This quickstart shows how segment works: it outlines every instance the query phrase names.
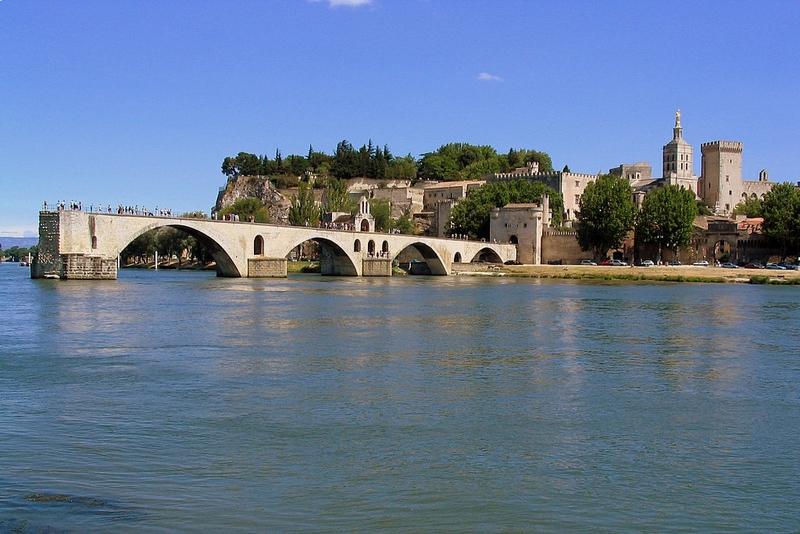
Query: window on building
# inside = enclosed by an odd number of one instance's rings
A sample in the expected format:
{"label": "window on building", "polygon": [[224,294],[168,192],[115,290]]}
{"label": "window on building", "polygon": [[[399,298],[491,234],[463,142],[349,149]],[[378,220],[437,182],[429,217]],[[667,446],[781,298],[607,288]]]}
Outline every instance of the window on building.
{"label": "window on building", "polygon": [[580,202],[580,195],[575,195],[575,202],[576,204]]}
{"label": "window on building", "polygon": [[527,228],[527,223],[523,223],[523,227],[526,228]]}
{"label": "window on building", "polygon": [[577,180],[575,182],[575,187],[580,187],[580,182],[581,181]]}

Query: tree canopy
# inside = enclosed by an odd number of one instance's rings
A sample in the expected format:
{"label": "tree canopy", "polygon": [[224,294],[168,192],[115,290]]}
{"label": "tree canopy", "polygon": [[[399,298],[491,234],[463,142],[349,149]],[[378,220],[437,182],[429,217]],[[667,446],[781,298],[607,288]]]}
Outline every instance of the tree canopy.
{"label": "tree canopy", "polygon": [[632,189],[626,179],[608,175],[601,175],[596,181],[589,183],[580,199],[577,217],[577,237],[582,250],[593,249],[595,257],[605,257],[609,249],[615,249],[620,247],[634,224],[636,210],[632,197]]}
{"label": "tree canopy", "polygon": [[418,162],[411,154],[396,158],[386,145],[380,146],[370,141],[356,149],[348,140],[341,140],[332,155],[316,150],[311,145],[306,155],[292,154],[284,157],[278,149],[273,157],[246,152],[224,158],[221,167],[222,173],[231,178],[239,176],[268,176],[278,186],[295,185],[282,178],[287,176],[298,177],[309,171],[339,179],[348,179],[357,177],[414,180],[418,178],[441,181],[448,180],[477,179],[494,172],[506,172],[536,161],[541,172],[553,172],[552,160],[547,153],[529,149],[511,149],[506,153],[500,154],[492,146],[461,143],[451,143],[440,146],[436,151],[424,154]]}
{"label": "tree canopy", "polygon": [[781,247],[782,255],[786,255],[788,247],[793,246],[800,247],[800,189],[789,183],[776,184],[765,196],[762,205],[762,214],[764,218],[763,229],[764,233]]}
{"label": "tree canopy", "polygon": [[763,214],[762,200],[758,198],[749,198],[742,201],[734,208],[733,213],[735,215],[744,215],[748,217],[761,217]]}
{"label": "tree canopy", "polygon": [[440,146],[435,152],[425,153],[418,164],[418,176],[423,179],[440,181],[455,180],[477,179],[496,172],[506,172],[534,161],[538,162],[540,172],[549,172],[553,170],[551,159],[547,153],[526,149],[510,149],[507,154],[499,154],[493,147],[486,145],[474,145],[463,143],[451,143]]}
{"label": "tree canopy", "polygon": [[540,202],[542,195],[547,194],[550,199],[549,204],[553,214],[553,225],[560,225],[563,209],[563,199],[561,195],[543,183],[522,179],[518,180],[506,180],[487,183],[483,187],[470,191],[464,199],[455,205],[451,213],[450,228],[451,232],[468,235],[473,238],[489,238],[490,211],[496,207],[501,207],[510,203],[527,203]]}
{"label": "tree canopy", "polygon": [[387,146],[377,146],[371,141],[357,149],[347,140],[342,140],[337,146],[333,156],[319,151],[310,146],[307,155],[292,154],[284,157],[278,149],[273,158],[240,151],[236,156],[228,156],[223,159],[221,170],[227,177],[246,176],[268,176],[279,185],[285,185],[285,176],[300,176],[309,171],[325,176],[331,176],[338,179],[361,177],[384,179],[408,179],[413,180],[416,176],[416,161],[410,154],[400,158],[395,158]]}
{"label": "tree canopy", "polygon": [[668,185],[650,192],[645,198],[642,207],[636,218],[636,237],[641,243],[659,245],[659,250],[666,248],[676,252],[679,247],[688,245],[692,236],[694,219],[697,215],[697,205],[695,201],[695,194],[691,191],[676,185]]}

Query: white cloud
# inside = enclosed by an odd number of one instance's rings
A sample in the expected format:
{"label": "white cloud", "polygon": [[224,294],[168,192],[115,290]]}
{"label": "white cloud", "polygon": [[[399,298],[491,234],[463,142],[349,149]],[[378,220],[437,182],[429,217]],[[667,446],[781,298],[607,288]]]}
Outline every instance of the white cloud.
{"label": "white cloud", "polygon": [[366,6],[372,4],[372,0],[327,0],[328,5],[332,8],[339,7],[357,7]]}
{"label": "white cloud", "polygon": [[501,82],[505,80],[501,77],[490,73],[485,72],[481,72],[477,75],[476,79],[480,81],[495,82]]}

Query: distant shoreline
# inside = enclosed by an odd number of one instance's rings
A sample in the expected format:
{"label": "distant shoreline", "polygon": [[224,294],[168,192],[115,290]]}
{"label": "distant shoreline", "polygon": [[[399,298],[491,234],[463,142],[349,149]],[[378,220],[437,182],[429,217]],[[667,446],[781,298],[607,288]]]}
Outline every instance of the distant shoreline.
{"label": "distant shoreline", "polygon": [[495,267],[485,266],[484,268],[458,272],[459,275],[490,274],[523,278],[558,279],[568,279],[592,281],[625,281],[670,282],[733,283],[787,285],[800,285],[800,271],[756,269],[731,269],[712,267],[678,266],[672,267],[626,267],[563,265],[525,265],[517,266],[505,265]]}

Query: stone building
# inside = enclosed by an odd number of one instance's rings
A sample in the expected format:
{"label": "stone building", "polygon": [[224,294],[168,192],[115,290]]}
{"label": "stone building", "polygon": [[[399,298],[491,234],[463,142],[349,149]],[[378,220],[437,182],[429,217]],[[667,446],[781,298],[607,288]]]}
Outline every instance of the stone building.
{"label": "stone building", "polygon": [[550,219],[549,198],[544,195],[540,204],[530,203],[508,204],[500,208],[493,208],[490,217],[490,241],[498,243],[508,243],[517,245],[517,261],[524,264],[541,264],[542,235],[544,228],[550,225]]}
{"label": "stone building", "polygon": [[323,214],[321,219],[323,224],[333,229],[361,231],[362,232],[376,232],[374,216],[370,212],[370,207],[368,198],[364,195],[359,200],[359,207],[358,212],[354,215],[344,212],[328,212]]}
{"label": "stone building", "polygon": [[568,224],[575,220],[575,215],[578,210],[580,199],[587,185],[597,179],[597,175],[581,173],[566,172],[562,171],[545,173],[539,172],[538,164],[530,164],[529,166],[516,169],[512,172],[506,173],[495,173],[488,181],[526,179],[543,183],[562,195],[564,206],[563,221]]}
{"label": "stone building", "polygon": [[771,189],[774,184],[769,181],[767,170],[762,170],[757,181],[750,181],[742,179],[742,167],[743,143],[738,141],[715,141],[701,144],[702,161],[699,187],[700,198],[719,215],[728,215],[733,211],[737,204],[749,198],[763,198]]}
{"label": "stone building", "polygon": [[432,211],[435,207],[436,203],[445,200],[450,200],[455,203],[464,198],[470,190],[479,188],[486,183],[482,180],[473,180],[469,181],[463,181],[441,182],[425,186],[423,190],[423,209],[426,211]]}
{"label": "stone building", "polygon": [[624,164],[609,170],[609,174],[614,176],[623,177],[628,180],[629,184],[633,187],[636,187],[637,185],[649,183],[653,181],[652,172],[652,166],[646,162],[636,162],[638,163]]}
{"label": "stone building", "polygon": [[479,188],[487,182],[481,180],[466,181],[440,182],[424,186],[422,197],[423,215],[430,221],[429,232],[432,236],[442,237],[446,236],[452,208],[471,191]]}

